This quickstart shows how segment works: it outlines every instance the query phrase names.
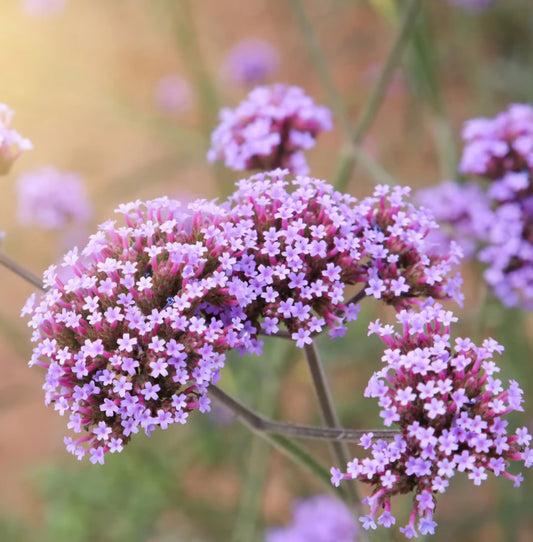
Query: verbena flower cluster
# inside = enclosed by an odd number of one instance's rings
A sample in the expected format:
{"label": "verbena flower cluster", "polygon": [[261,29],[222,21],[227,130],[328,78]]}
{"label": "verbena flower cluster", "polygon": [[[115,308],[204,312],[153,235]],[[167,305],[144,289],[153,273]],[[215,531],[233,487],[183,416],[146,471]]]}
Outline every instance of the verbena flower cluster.
{"label": "verbena flower cluster", "polygon": [[30,364],[46,367],[45,400],[61,413],[69,416],[68,427],[76,433],[84,433],[79,439],[65,438],[67,449],[81,459],[89,451],[92,463],[103,463],[105,452],[119,452],[133,435],[143,429],[148,435],[156,426],[165,429],[172,423],[184,423],[192,409],[208,410],[207,386],[216,380],[227,349],[236,346],[253,351],[256,346],[248,331],[245,316],[228,289],[231,285],[227,272],[228,249],[235,240],[221,228],[221,208],[199,201],[181,212],[179,202],[163,198],[144,203],[136,202],[120,206],[118,212],[124,215],[125,226],[110,220],[103,224],[80,254],[75,248],[66,255],[60,269],[52,265],[44,274],[47,291],[37,304],[31,296],[22,312],[31,314],[32,340],[37,343]]}
{"label": "verbena flower cluster", "polygon": [[344,298],[346,286],[360,284],[356,299],[371,296],[399,308],[419,303],[425,296],[460,299],[460,276],[449,278],[457,255],[442,257],[428,255],[425,237],[435,224],[423,213],[404,201],[409,188],[378,186],[373,196],[360,201],[338,192],[324,181],[303,177],[287,182],[287,171],[279,170],[240,181],[234,195],[223,205],[198,201],[181,210],[178,202],[166,198],[123,205],[117,210],[124,215],[125,226],[112,221],[104,223],[82,251],[69,251],[60,267],[52,266],[45,274],[46,293],[38,302],[33,295],[22,312],[30,314],[36,345],[30,364],[46,367],[45,401],[69,416],[69,429],[89,432],[77,440],[66,439],[69,450],[81,458],[89,450],[92,462],[102,462],[105,452],[119,451],[140,428],[149,433],[154,427],[183,422],[193,408],[207,409],[206,387],[216,379],[228,348],[260,355],[262,347],[257,335],[287,332],[300,348],[311,342],[311,336],[329,327],[332,337],[344,334],[344,322],[357,317],[358,305]]}
{"label": "verbena flower cluster", "polygon": [[293,519],[287,526],[268,529],[264,542],[357,542],[358,525],[347,506],[341,501],[329,495],[318,495],[305,499],[300,499],[294,502],[292,507],[293,513]]}
{"label": "verbena flower cluster", "polygon": [[318,133],[332,129],[331,113],[328,108],[316,105],[310,97],[299,87],[280,84],[269,86],[260,86],[252,90],[244,101],[235,109],[223,108],[220,113],[220,123],[211,136],[211,147],[207,155],[208,161],[224,160],[226,166],[234,170],[257,169],[265,171],[280,167],[286,168],[297,174],[306,174],[308,170],[303,151],[313,147]]}
{"label": "verbena flower cluster", "polygon": [[529,446],[531,438],[526,427],[519,428],[512,434],[508,433],[506,415],[513,411],[522,411],[522,391],[513,379],[506,389],[497,377],[499,369],[492,359],[494,353],[501,353],[504,348],[492,339],[486,339],[479,348],[468,338],[456,338],[453,346],[450,337],[450,324],[457,319],[438,304],[427,303],[420,311],[401,311],[397,316],[399,330],[376,321],[369,326],[370,333],[377,333],[388,347],[383,356],[384,368],[372,375],[364,396],[378,398],[385,426],[397,424],[401,432],[392,441],[374,440],[371,432],[362,437],[361,445],[371,453],[370,457],[350,462],[344,475],[337,469],[332,469],[332,482],[338,485],[342,479],[356,479],[374,486],[373,494],[366,500],[371,512],[360,519],[366,529],[376,529],[376,522],[388,528],[396,522],[391,510],[391,499],[394,495],[414,492],[413,509],[407,525],[400,529],[408,539],[421,534],[433,534],[436,523],[433,517],[437,494],[445,491],[456,472],[465,472],[475,485],[481,485],[490,472],[510,478],[517,487],[523,479],[521,474],[512,474],[508,471],[511,460],[520,461],[528,468],[533,462],[533,452]]}
{"label": "verbena flower cluster", "polygon": [[248,38],[237,43],[229,52],[224,63],[224,72],[232,81],[238,85],[252,87],[266,83],[270,76],[274,73],[278,66],[279,62],[279,55],[275,48],[267,41],[257,38]]}
{"label": "verbena flower cluster", "polygon": [[447,0],[452,4],[460,6],[473,12],[478,12],[483,10],[487,8],[494,0]]}
{"label": "verbena flower cluster", "polygon": [[33,16],[41,16],[57,14],[63,10],[68,0],[22,0],[22,4],[27,14]]}
{"label": "verbena flower cluster", "polygon": [[156,104],[162,112],[167,114],[176,115],[183,113],[191,108],[193,101],[193,95],[192,90],[187,80],[180,76],[175,74],[170,74],[163,77],[158,81],[155,92],[155,96]]}
{"label": "verbena flower cluster", "polygon": [[8,173],[12,164],[22,152],[33,149],[33,146],[30,140],[21,136],[18,132],[11,128],[11,121],[15,112],[5,104],[0,103],[0,175]]}
{"label": "verbena flower cluster", "polygon": [[16,184],[18,207],[17,211],[19,223],[25,226],[34,224],[46,229],[62,229],[74,223],[84,223],[92,218],[92,208],[87,195],[84,182],[77,174],[70,172],[63,172],[51,167],[44,167],[23,173],[17,180]]}
{"label": "verbena flower cluster", "polygon": [[445,245],[446,237],[456,239],[470,255],[476,251],[476,257],[485,264],[484,279],[504,305],[533,309],[533,189],[531,178],[533,171],[533,107],[525,104],[513,104],[493,119],[480,118],[467,121],[462,132],[465,145],[459,168],[461,174],[479,177],[486,182],[486,190],[478,189],[473,181],[463,184],[447,182],[440,186],[423,190],[418,196],[418,200],[432,210],[443,227],[440,242]]}
{"label": "verbena flower cluster", "polygon": [[411,189],[404,187],[377,186],[373,195],[360,201],[349,195],[338,192],[325,181],[300,176],[289,183],[285,178],[287,172],[278,171],[265,174],[261,173],[237,183],[237,190],[229,199],[231,213],[239,227],[256,230],[257,234],[255,247],[235,262],[237,277],[246,285],[249,298],[241,300],[246,306],[248,316],[255,326],[260,325],[266,334],[276,333],[282,323],[300,347],[311,342],[311,336],[322,331],[328,326],[333,337],[345,334],[344,322],[357,317],[358,305],[345,301],[344,290],[347,285],[361,285],[357,296],[371,296],[399,308],[407,307],[428,296],[439,298],[453,298],[461,303],[460,276],[450,277],[453,267],[459,262],[459,252],[453,250],[444,257],[432,255],[425,237],[436,225],[426,214],[405,201]]}
{"label": "verbena flower cluster", "polygon": [[453,181],[447,180],[438,185],[419,190],[414,195],[415,202],[431,211],[441,228],[433,230],[430,235],[430,241],[435,244],[435,250],[441,254],[445,254],[449,251],[451,240],[460,246],[465,260],[473,258],[478,251],[481,241],[487,238],[487,233],[493,225],[493,216],[490,199],[486,193],[477,183],[472,181],[464,184],[460,184]]}

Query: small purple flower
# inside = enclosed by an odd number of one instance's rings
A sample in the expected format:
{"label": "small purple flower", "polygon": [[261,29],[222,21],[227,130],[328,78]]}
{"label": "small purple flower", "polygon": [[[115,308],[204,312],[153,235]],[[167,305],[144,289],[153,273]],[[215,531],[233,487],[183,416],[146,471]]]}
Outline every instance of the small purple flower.
{"label": "small purple flower", "polygon": [[163,113],[173,115],[178,115],[190,109],[192,105],[193,97],[192,91],[188,82],[182,76],[171,74],[163,77],[158,81],[155,92],[155,96],[156,104]]}
{"label": "small purple flower", "polygon": [[303,151],[313,147],[318,133],[332,129],[331,113],[328,108],[315,105],[311,98],[299,87],[280,84],[269,86],[260,86],[252,90],[244,101],[234,110],[225,107],[220,113],[220,123],[211,136],[211,147],[207,155],[208,161],[224,160],[227,167],[236,170],[254,169],[269,170],[280,167],[288,169],[297,174],[306,174],[308,170]]}
{"label": "small purple flower", "polygon": [[[433,519],[437,493],[443,493],[455,471],[465,472],[475,485],[480,485],[487,477],[489,472],[509,478],[517,485],[522,481],[521,474],[513,475],[507,471],[511,460],[522,461],[527,468],[531,463],[530,436],[524,426],[513,434],[507,434],[504,416],[514,410],[521,410],[522,393],[516,382],[511,381],[509,388],[494,387],[486,373],[494,371],[494,363],[490,358],[502,348],[489,338],[479,348],[469,339],[457,339],[455,352],[450,342],[450,322],[457,320],[439,304],[427,302],[419,312],[403,311],[396,315],[401,329],[395,334],[380,335],[388,347],[383,358],[386,366],[372,377],[365,394],[379,400],[384,412],[396,409],[400,434],[392,441],[376,440],[369,447],[372,457],[348,464],[346,475],[338,471],[335,482],[349,477],[374,486],[372,497],[368,499],[370,514],[361,519],[365,528],[371,528],[381,510],[385,510],[377,522],[387,527],[393,524],[390,514],[390,502],[393,495],[414,492],[413,508],[408,525],[399,529],[408,538],[417,537],[417,530],[423,534],[433,534],[436,524]],[[462,357],[465,361],[458,364],[453,362]],[[413,395],[409,402],[404,397]]]}
{"label": "small purple flower", "polygon": [[73,224],[79,224],[87,222],[92,217],[92,209],[87,196],[84,183],[77,174],[69,172],[61,172],[52,167],[46,167],[24,173],[17,179],[16,184],[18,203],[18,220],[22,225],[27,226],[34,224],[45,229],[58,230]]}
{"label": "small purple flower", "polygon": [[43,16],[54,15],[62,11],[66,4],[66,0],[22,0],[23,7],[27,14],[33,16]]}
{"label": "small purple flower", "polygon": [[8,173],[12,164],[20,155],[24,151],[33,149],[33,145],[29,139],[23,137],[16,131],[10,127],[14,111],[5,104],[0,103],[0,176]]}
{"label": "small purple flower", "polygon": [[319,495],[311,498],[297,500],[293,505],[293,518],[290,524],[282,528],[272,528],[267,531],[264,542],[355,542],[358,529],[357,522],[344,503],[328,495]]}
{"label": "small purple flower", "polygon": [[226,75],[237,85],[252,87],[266,83],[273,74],[277,68],[279,63],[279,55],[275,48],[268,42],[264,40],[256,38],[248,38],[237,43],[229,52],[224,63],[224,75]]}
{"label": "small purple flower", "polygon": [[479,12],[487,8],[491,4],[493,0],[448,0],[449,3],[455,5],[462,7],[472,12]]}

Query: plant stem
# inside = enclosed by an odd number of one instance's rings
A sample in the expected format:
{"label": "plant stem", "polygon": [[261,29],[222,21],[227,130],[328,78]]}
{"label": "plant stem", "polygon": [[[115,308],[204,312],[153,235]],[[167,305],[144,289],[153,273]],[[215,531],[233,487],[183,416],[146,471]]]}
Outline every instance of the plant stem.
{"label": "plant stem", "polygon": [[[315,343],[305,344],[304,350],[317,396],[323,420],[327,427],[336,429],[340,428],[340,423],[335,409],[334,404],[325,373]],[[333,458],[338,464],[339,467],[344,468],[347,464],[349,460],[349,451],[345,442],[338,440],[330,442],[331,453]],[[357,493],[355,485],[349,484],[347,487],[349,499],[354,505],[359,506],[361,500]]]}
{"label": "plant stem", "polygon": [[329,104],[335,115],[340,121],[346,142],[346,147],[341,154],[336,176],[349,178],[355,160],[359,160],[363,167],[376,182],[382,184],[395,184],[391,177],[359,144],[359,140],[355,139],[356,132],[349,119],[349,113],[345,103],[335,84],[324,55],[321,49],[311,24],[303,6],[301,0],[291,0],[291,5],[304,38],[310,57],[318,76],[327,92]]}
{"label": "plant stem", "polygon": [[16,274],[34,286],[44,291],[46,290],[40,278],[13,260],[4,253],[0,252],[0,265],[2,265]]}
{"label": "plant stem", "polygon": [[[309,439],[326,440],[332,442],[349,441],[358,442],[363,434],[367,433],[370,431],[338,428],[329,427],[323,428],[293,424],[282,422],[273,421],[250,409],[232,397],[216,386],[210,386],[209,391],[212,398],[222,404],[232,412],[239,420],[256,433],[265,433],[300,438]],[[391,439],[400,432],[393,430],[377,430],[372,431],[374,438],[387,439]]]}
{"label": "plant stem", "polygon": [[[350,141],[355,144],[360,143],[366,135],[375,119],[380,108],[383,102],[389,85],[395,70],[401,60],[402,54],[407,44],[422,4],[423,0],[407,0],[407,4],[398,28],[396,36],[391,49],[375,84],[364,107],[359,121],[357,125],[350,135]],[[339,173],[336,183],[337,189],[343,190],[347,184],[353,171],[357,157],[352,155],[351,158]]]}

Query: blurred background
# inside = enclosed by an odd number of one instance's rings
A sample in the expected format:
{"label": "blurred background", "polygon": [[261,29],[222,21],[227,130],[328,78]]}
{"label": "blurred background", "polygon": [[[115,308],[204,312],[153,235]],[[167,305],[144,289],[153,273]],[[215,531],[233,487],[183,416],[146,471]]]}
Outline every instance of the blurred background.
{"label": "blurred background", "polygon": [[[123,202],[166,195],[186,199],[226,196],[242,174],[208,164],[205,157],[220,106],[234,107],[248,94],[255,76],[258,82],[284,82],[300,86],[319,104],[328,105],[327,92],[313,64],[293,3],[273,0],[117,0],[105,3],[98,0],[39,1],[3,0],[0,5],[0,101],[16,110],[12,126],[36,147],[18,158],[8,175],[1,177],[0,230],[6,233],[1,245],[7,254],[39,275],[75,243],[80,243]],[[290,520],[292,499],[327,491],[306,474],[218,409],[209,415],[193,414],[189,424],[134,439],[120,455],[108,457],[104,467],[79,462],[64,450],[65,421],[43,403],[43,371],[26,368],[31,353],[30,332],[18,314],[33,287],[0,267],[0,541],[86,542],[263,541],[266,526],[283,524]],[[456,176],[462,122],[475,116],[494,116],[510,102],[533,103],[533,6],[529,0],[495,0],[483,11],[440,0],[426,3],[379,113],[362,146],[398,183],[422,188]],[[357,121],[392,44],[403,2],[390,0],[304,0],[303,5],[353,124]],[[526,472],[524,486],[515,490],[509,480],[489,478],[480,488],[458,475],[438,504],[436,541],[533,541],[533,475]],[[262,358],[231,358],[223,377],[223,387],[267,416],[300,423],[320,424],[312,385],[299,351],[272,341]],[[492,336],[507,347],[501,362],[503,377],[518,379],[526,394],[526,413],[515,424],[533,426],[533,320],[530,314],[504,308],[489,297],[480,279],[480,268],[473,264],[464,268],[466,304],[461,313],[461,335]],[[381,426],[377,406],[361,394],[381,357],[379,340],[366,337],[366,324],[380,314],[369,302],[344,339],[319,341],[344,427],[363,429]],[[89,220],[54,230],[19,221],[17,178],[45,165],[77,174],[84,181],[93,212]],[[307,153],[312,175],[334,181],[344,137],[339,119],[334,117],[335,129],[320,136],[316,147]],[[266,46],[266,72],[238,72],[248,49]],[[347,190],[361,198],[371,193],[374,180],[359,166],[350,178]],[[326,445],[309,446],[329,465]],[[404,535],[392,532],[375,540],[401,540]],[[407,516],[409,498],[396,504]]]}

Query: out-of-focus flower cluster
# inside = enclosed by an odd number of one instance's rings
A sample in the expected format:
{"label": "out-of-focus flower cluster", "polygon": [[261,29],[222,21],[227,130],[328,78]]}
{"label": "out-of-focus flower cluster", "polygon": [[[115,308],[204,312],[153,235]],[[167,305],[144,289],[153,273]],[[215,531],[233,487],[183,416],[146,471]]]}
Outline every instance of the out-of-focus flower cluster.
{"label": "out-of-focus flower cluster", "polygon": [[235,109],[223,108],[220,113],[220,123],[211,136],[211,147],[207,155],[208,161],[224,160],[226,166],[235,170],[257,169],[265,171],[280,167],[285,168],[296,174],[306,174],[309,170],[303,152],[314,146],[317,134],[332,129],[331,113],[328,108],[316,105],[310,97],[299,87],[280,84],[269,86],[260,86],[252,90],[244,101]]}
{"label": "out-of-focus flower cluster", "polygon": [[14,111],[5,104],[0,103],[0,175],[7,174],[9,171],[13,162],[19,157],[22,152],[33,149],[33,145],[29,139],[23,137],[16,131],[10,127]]}
{"label": "out-of-focus flower cluster", "polygon": [[336,191],[324,181],[302,177],[287,182],[287,171],[279,170],[240,181],[234,195],[221,205],[199,201],[182,210],[178,202],[166,198],[123,205],[117,210],[124,215],[125,226],[110,220],[102,225],[80,254],[76,249],[69,252],[58,270],[54,265],[44,274],[47,291],[39,301],[32,296],[22,312],[30,314],[36,345],[30,364],[46,367],[46,402],[69,416],[69,428],[89,433],[75,441],[67,439],[68,449],[81,458],[89,449],[92,462],[103,462],[104,452],[117,451],[141,428],[149,433],[154,427],[184,422],[191,409],[207,409],[206,387],[216,379],[228,349],[261,354],[261,343],[256,336],[287,331],[300,348],[311,342],[311,336],[330,327],[332,337],[344,334],[344,321],[357,318],[358,305],[344,298],[346,286],[362,284],[355,301],[369,295],[399,309],[419,303],[419,297],[460,298],[458,276],[449,278],[457,255],[441,257],[428,254],[425,236],[436,225],[423,213],[404,201],[408,188],[378,186],[373,196],[360,201]]}
{"label": "out-of-focus flower cluster", "polygon": [[28,15],[35,16],[45,16],[57,14],[63,10],[66,4],[66,0],[22,0],[22,4],[24,9]]}
{"label": "out-of-focus flower cluster", "polygon": [[229,52],[225,60],[223,68],[225,76],[229,77],[235,84],[250,87],[265,84],[269,78],[277,69],[279,62],[279,55],[275,48],[267,41],[257,38],[248,38],[237,43]]}
{"label": "out-of-focus flower cluster", "polygon": [[310,498],[297,500],[293,504],[293,519],[287,526],[269,529],[265,538],[265,542],[356,542],[357,538],[358,525],[347,506],[341,501],[329,495],[318,495]]}
{"label": "out-of-focus flower cluster", "polygon": [[494,0],[447,0],[452,4],[462,7],[470,11],[474,12],[478,12],[482,11],[488,7]]}
{"label": "out-of-focus flower cluster", "polygon": [[155,92],[155,100],[158,107],[163,113],[173,115],[178,115],[186,111],[191,108],[193,101],[193,94],[190,86],[186,79],[176,74],[170,74],[163,77],[158,81]]}
{"label": "out-of-focus flower cluster", "polygon": [[522,461],[527,468],[533,463],[533,451],[529,447],[531,438],[525,426],[508,435],[506,415],[513,411],[522,411],[522,391],[514,380],[506,389],[496,375],[500,370],[492,359],[493,354],[504,350],[494,339],[486,339],[479,348],[468,338],[457,338],[453,347],[450,341],[450,324],[457,319],[438,304],[427,303],[420,312],[404,311],[397,314],[400,330],[376,321],[369,326],[370,333],[378,334],[388,347],[383,356],[384,367],[370,379],[364,396],[378,398],[385,426],[398,425],[401,432],[392,441],[374,440],[371,432],[362,437],[360,444],[372,454],[363,460],[355,459],[349,463],[345,474],[332,468],[332,480],[337,486],[342,479],[356,479],[374,486],[373,494],[366,500],[370,507],[370,514],[361,518],[364,528],[376,529],[376,522],[388,528],[396,522],[391,510],[391,499],[394,495],[414,492],[413,507],[408,524],[400,529],[408,539],[422,534],[433,534],[436,524],[433,518],[437,494],[445,491],[456,472],[466,472],[475,485],[480,485],[490,472],[510,478],[517,487],[523,479],[521,474],[513,475],[508,471],[510,460]]}
{"label": "out-of-focus flower cluster", "polygon": [[[533,309],[533,187],[531,181],[533,170],[533,107],[525,104],[514,104],[492,119],[481,118],[467,121],[462,132],[465,145],[459,168],[460,174],[476,176],[490,183],[483,194],[472,182],[463,185],[448,183],[434,189],[426,189],[418,199],[435,211],[436,219],[453,230],[453,239],[465,239],[461,243],[469,253],[477,247],[477,258],[485,264],[484,278],[505,306],[520,306],[527,309]],[[440,199],[443,195],[446,199],[446,209]]]}
{"label": "out-of-focus flower cluster", "polygon": [[45,229],[58,230],[73,224],[80,224],[92,219],[92,208],[87,195],[84,182],[77,174],[70,172],[62,172],[52,167],[44,167],[23,174],[17,179],[16,184],[18,203],[18,219],[20,224],[27,226],[34,224]]}

